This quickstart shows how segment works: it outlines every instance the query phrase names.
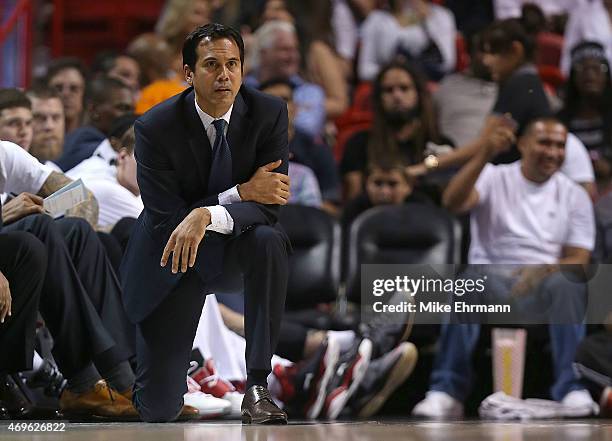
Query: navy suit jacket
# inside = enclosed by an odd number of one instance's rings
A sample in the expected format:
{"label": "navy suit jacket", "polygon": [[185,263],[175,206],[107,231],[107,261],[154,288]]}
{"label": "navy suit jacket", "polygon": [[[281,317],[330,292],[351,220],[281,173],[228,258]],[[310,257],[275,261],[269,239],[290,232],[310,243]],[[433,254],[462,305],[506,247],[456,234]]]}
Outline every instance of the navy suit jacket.
{"label": "navy suit jacket", "polygon": [[[147,317],[171,291],[182,277],[181,273],[171,274],[171,261],[162,269],[160,262],[163,250],[172,232],[191,210],[198,207],[218,204],[218,195],[207,192],[213,150],[195,108],[193,88],[189,88],[182,93],[167,100],[142,115],[135,123],[137,171],[138,182],[145,207],[134,227],[121,267],[124,302],[129,319],[137,323]],[[288,121],[286,104],[281,100],[242,85],[235,100],[229,124],[227,136],[232,156],[232,176],[234,185],[248,181],[260,166],[282,158],[282,164],[275,172],[288,173]],[[229,236],[208,231],[199,247],[194,269],[203,281],[203,287],[221,274],[224,248],[227,241],[259,225],[276,225],[279,205],[262,205],[253,201],[225,205],[234,222],[233,233]]]}

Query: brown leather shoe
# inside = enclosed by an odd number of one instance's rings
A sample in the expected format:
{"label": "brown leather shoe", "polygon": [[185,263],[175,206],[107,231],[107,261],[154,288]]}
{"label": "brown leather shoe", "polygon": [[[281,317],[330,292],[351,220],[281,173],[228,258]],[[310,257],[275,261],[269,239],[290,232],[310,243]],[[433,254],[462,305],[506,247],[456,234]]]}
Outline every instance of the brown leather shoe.
{"label": "brown leather shoe", "polygon": [[59,404],[61,412],[65,417],[72,418],[81,418],[86,417],[126,421],[140,420],[139,416],[136,410],[130,401],[109,386],[104,380],[99,380],[90,391],[81,394],[77,394],[65,389],[60,397]]}
{"label": "brown leather shoe", "polygon": [[184,405],[181,412],[178,417],[176,421],[186,421],[200,418],[200,414],[198,410],[194,406]]}
{"label": "brown leather shoe", "polygon": [[246,424],[287,424],[287,414],[283,411],[274,403],[268,390],[262,386],[252,386],[245,394],[241,407],[242,417],[242,422]]}

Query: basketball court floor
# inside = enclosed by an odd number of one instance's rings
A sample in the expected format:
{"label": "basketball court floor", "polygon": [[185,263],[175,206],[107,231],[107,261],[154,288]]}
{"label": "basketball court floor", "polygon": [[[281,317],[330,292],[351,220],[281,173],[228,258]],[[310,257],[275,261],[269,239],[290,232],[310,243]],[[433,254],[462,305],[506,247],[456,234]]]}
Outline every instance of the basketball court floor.
{"label": "basketball court floor", "polygon": [[589,440],[612,441],[612,420],[597,420],[593,419],[537,422],[512,422],[508,423],[475,421],[457,422],[421,422],[409,420],[379,420],[352,422],[317,423],[293,421],[288,426],[243,426],[239,421],[223,422],[200,422],[161,424],[129,423],[66,423],[64,432],[17,432],[9,430],[9,422],[0,422],[0,440],[23,441],[72,440],[101,441],[284,441],[455,441],[584,441]]}

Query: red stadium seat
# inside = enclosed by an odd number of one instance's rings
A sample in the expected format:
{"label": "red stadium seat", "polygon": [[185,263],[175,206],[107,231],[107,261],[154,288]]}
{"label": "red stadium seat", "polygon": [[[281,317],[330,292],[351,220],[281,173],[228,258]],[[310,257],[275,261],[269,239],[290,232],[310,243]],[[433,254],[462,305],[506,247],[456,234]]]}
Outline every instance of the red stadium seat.
{"label": "red stadium seat", "polygon": [[537,37],[537,51],[536,64],[550,66],[559,66],[564,42],[563,36],[557,34],[546,32],[540,32]]}

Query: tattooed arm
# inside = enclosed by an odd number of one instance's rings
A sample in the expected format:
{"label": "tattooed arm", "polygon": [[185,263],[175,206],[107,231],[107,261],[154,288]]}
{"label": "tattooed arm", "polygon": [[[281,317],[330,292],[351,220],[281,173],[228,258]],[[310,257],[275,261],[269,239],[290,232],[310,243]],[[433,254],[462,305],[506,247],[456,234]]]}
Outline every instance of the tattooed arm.
{"label": "tattooed arm", "polygon": [[[69,210],[66,213],[67,216],[79,217],[84,219],[95,229],[97,229],[98,216],[99,210],[98,203],[93,194],[86,188],[88,199]],[[64,174],[56,172],[52,172],[44,182],[38,194],[40,196],[44,198],[48,196],[72,182],[73,181],[64,175]]]}

